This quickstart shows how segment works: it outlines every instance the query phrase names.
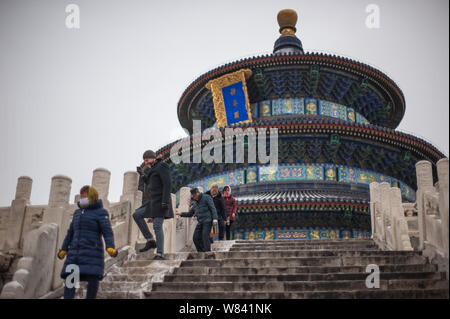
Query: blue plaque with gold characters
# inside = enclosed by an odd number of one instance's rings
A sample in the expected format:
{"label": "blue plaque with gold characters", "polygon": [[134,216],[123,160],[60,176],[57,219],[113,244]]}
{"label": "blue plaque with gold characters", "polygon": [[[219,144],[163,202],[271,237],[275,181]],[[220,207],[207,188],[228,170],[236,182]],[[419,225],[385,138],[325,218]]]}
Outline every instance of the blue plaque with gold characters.
{"label": "blue plaque with gold characters", "polygon": [[252,117],[246,84],[246,80],[252,75],[252,71],[249,69],[243,69],[232,73],[226,74],[210,81],[204,86],[212,92],[215,113],[219,129],[220,128],[239,123],[252,122]]}

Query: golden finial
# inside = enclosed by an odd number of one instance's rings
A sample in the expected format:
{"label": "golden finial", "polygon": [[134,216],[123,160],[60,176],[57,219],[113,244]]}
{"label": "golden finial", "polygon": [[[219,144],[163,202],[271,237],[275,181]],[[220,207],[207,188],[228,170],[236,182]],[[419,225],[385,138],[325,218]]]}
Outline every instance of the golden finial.
{"label": "golden finial", "polygon": [[280,27],[279,31],[281,35],[291,35],[291,36],[295,35],[296,29],[295,25],[296,25],[298,17],[296,11],[295,11],[291,9],[284,9],[279,12],[277,16],[277,20]]}

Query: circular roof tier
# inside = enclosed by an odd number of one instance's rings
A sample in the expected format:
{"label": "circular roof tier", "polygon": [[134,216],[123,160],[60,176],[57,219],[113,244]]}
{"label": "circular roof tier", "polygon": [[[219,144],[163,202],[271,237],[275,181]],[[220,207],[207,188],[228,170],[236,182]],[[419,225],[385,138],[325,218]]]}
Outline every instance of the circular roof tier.
{"label": "circular roof tier", "polygon": [[[232,187],[233,193],[238,205],[254,206],[272,204],[302,204],[306,205],[311,204],[333,205],[339,203],[343,205],[354,204],[363,204],[368,205],[370,201],[369,190],[367,185],[342,183],[330,181],[289,181],[285,182],[260,183],[237,185]],[[269,189],[268,185],[274,186]]]}
{"label": "circular roof tier", "polygon": [[[323,133],[330,134],[339,134],[343,136],[354,136],[365,140],[393,146],[409,151],[420,159],[428,160],[434,163],[445,156],[442,152],[430,143],[420,138],[410,134],[384,127],[370,124],[352,123],[337,119],[314,115],[307,115],[303,116],[284,116],[259,118],[250,123],[235,124],[234,128],[241,128],[244,130],[250,127],[255,128],[266,128],[276,127],[280,136],[288,134],[319,134]],[[157,150],[157,154],[165,160],[169,160],[171,148],[178,144],[189,143],[192,151],[192,144],[203,145],[209,143],[200,136],[195,138],[192,134],[191,136],[177,140]],[[225,128],[220,129],[224,136]]]}
{"label": "circular roof tier", "polygon": [[372,124],[389,128],[396,128],[405,114],[405,98],[400,88],[384,73],[366,64],[343,57],[318,53],[277,53],[268,55],[248,58],[223,65],[202,75],[189,85],[180,98],[178,105],[178,116],[181,126],[187,129],[192,133],[194,119],[198,119],[204,122],[205,127],[212,126],[216,120],[214,113],[214,106],[211,93],[205,86],[209,81],[229,73],[242,69],[249,69],[253,72],[247,82],[247,86],[250,103],[258,103],[266,100],[284,98],[315,98],[340,104],[350,107],[362,115]]}

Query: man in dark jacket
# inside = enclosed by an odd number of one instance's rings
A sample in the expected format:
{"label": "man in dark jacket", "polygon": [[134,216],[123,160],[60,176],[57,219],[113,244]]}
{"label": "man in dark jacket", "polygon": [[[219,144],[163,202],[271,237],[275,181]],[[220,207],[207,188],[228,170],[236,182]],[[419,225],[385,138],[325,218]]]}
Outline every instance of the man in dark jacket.
{"label": "man in dark jacket", "polygon": [[[171,182],[170,169],[168,164],[156,158],[156,154],[152,151],[146,151],[143,156],[146,164],[143,170],[143,180],[145,184],[145,189],[148,200],[133,214],[133,218],[147,241],[145,247],[139,251],[143,252],[156,247],[157,253],[154,259],[164,259],[164,238],[163,225],[164,219],[173,218],[173,212],[171,200]],[[153,218],[153,225],[156,237],[156,242],[149,230],[144,218]]]}
{"label": "man in dark jacket", "polygon": [[224,200],[217,184],[213,184],[210,190],[205,193],[206,194],[210,195],[213,199],[214,203],[217,213],[218,217],[219,239],[220,240],[224,240],[225,230],[225,221],[227,218],[226,213],[226,209]]}
{"label": "man in dark jacket", "polygon": [[197,188],[191,189],[192,203],[192,207],[189,212],[185,213],[178,213],[176,214],[182,217],[188,217],[197,216],[198,223],[195,229],[193,236],[193,241],[195,245],[198,252],[207,252],[211,251],[210,234],[211,229],[212,225],[216,225],[218,217],[214,204],[213,200],[210,196],[206,194],[202,194]]}

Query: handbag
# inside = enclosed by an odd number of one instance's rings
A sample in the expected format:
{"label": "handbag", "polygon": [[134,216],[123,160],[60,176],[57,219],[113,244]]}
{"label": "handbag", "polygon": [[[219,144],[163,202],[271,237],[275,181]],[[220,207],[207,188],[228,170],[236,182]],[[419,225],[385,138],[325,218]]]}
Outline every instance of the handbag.
{"label": "handbag", "polygon": [[219,233],[218,227],[217,223],[215,226],[214,224],[211,228],[210,233],[210,238],[214,238],[215,235]]}

